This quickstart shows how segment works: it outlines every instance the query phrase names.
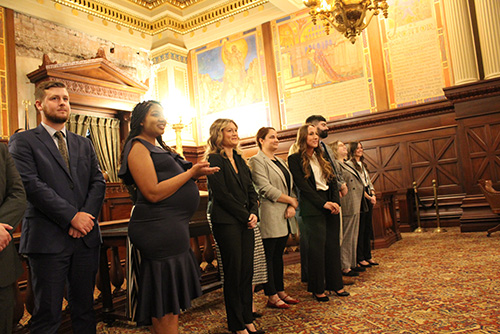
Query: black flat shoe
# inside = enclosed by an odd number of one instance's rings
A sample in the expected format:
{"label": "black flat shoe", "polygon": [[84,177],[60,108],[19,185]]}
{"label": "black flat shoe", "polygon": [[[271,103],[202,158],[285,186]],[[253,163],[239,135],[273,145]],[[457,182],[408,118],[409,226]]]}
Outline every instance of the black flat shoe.
{"label": "black flat shoe", "polygon": [[379,264],[379,263],[372,261],[366,261],[372,266],[378,266]]}
{"label": "black flat shoe", "polygon": [[246,329],[249,334],[265,334],[265,331],[264,330],[260,330],[252,331],[247,328]]}
{"label": "black flat shoe", "polygon": [[329,301],[329,297],[327,296],[320,297],[315,294],[313,294],[313,298],[317,300],[319,302],[325,302]]}
{"label": "black flat shoe", "polygon": [[353,277],[359,276],[359,273],[353,270],[351,270],[347,272],[342,272],[343,277],[344,276]]}
{"label": "black flat shoe", "polygon": [[366,268],[360,267],[355,267],[350,269],[353,271],[358,272],[365,272],[366,270]]}
{"label": "black flat shoe", "polygon": [[340,292],[334,291],[337,296],[346,297],[350,295],[350,293],[346,291]]}

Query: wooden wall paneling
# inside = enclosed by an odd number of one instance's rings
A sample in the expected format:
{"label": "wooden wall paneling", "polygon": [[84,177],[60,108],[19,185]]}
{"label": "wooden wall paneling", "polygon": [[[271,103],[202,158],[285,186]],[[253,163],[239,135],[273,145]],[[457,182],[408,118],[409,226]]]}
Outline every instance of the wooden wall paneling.
{"label": "wooden wall paneling", "polygon": [[462,169],[462,183],[466,194],[462,204],[463,213],[459,220],[462,232],[487,230],[500,222],[500,217],[492,213],[484,197],[480,191],[477,183],[480,178],[492,179],[493,185],[500,186],[500,157],[500,78],[496,78],[444,89],[446,96],[454,105],[458,129],[457,133]]}
{"label": "wooden wall paneling", "polygon": [[127,189],[122,183],[118,182],[117,183],[107,182],[106,193],[104,203],[101,212],[99,221],[103,222],[115,220],[127,219],[130,218],[130,215],[133,204]]}

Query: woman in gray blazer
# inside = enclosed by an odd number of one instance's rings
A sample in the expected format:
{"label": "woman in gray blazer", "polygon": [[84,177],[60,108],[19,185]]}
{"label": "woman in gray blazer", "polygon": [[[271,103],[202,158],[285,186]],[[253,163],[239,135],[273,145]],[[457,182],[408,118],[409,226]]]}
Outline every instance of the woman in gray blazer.
{"label": "woman in gray blazer", "polygon": [[364,152],[362,144],[359,142],[354,141],[349,143],[348,155],[350,160],[345,163],[357,170],[364,184],[364,196],[366,200],[367,210],[362,210],[360,217],[360,224],[358,236],[357,257],[358,266],[367,268],[378,265],[380,265],[372,259],[371,250],[371,239],[373,238],[372,211],[373,207],[376,203],[376,199],[375,190],[370,178],[364,158],[363,153]]}
{"label": "woman in gray blazer", "polygon": [[262,127],[256,135],[256,142],[260,149],[257,154],[249,159],[253,182],[259,197],[260,206],[259,208],[260,226],[266,257],[268,276],[268,281],[264,286],[264,291],[268,298],[267,307],[283,309],[289,308],[289,304],[298,304],[298,300],[287,295],[284,290],[283,275],[283,254],[289,234],[297,232],[297,225],[295,217],[295,210],[298,206],[297,196],[293,188],[293,178],[284,160],[273,155],[278,148],[279,142],[276,130],[271,127]]}
{"label": "woman in gray blazer", "polygon": [[359,229],[360,213],[364,190],[363,182],[356,169],[346,164],[344,160],[347,159],[348,153],[346,145],[342,142],[338,140],[332,143],[331,146],[333,153],[340,166],[342,175],[346,183],[348,190],[347,194],[340,198],[342,217],[342,226],[343,234],[341,248],[341,258],[342,272],[344,276],[359,276],[359,272],[366,271],[366,269],[357,266],[357,261],[356,254]]}

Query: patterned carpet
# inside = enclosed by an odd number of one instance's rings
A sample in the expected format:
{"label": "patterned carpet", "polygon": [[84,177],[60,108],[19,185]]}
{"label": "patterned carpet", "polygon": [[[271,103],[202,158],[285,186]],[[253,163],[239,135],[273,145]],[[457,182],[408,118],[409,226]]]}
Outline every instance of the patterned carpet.
{"label": "patterned carpet", "polygon": [[[254,297],[258,310],[264,316],[256,321],[257,327],[272,333],[320,334],[325,333],[500,333],[500,234],[496,233],[487,239],[486,233],[460,233],[458,228],[449,228],[448,232],[439,234],[428,232],[421,234],[405,233],[402,240],[388,248],[374,251],[374,257],[381,265],[368,270],[359,277],[354,285],[346,287],[352,296],[346,298],[334,297],[327,303],[317,303],[305,290],[305,285],[300,282],[300,264],[287,266],[285,272],[287,292],[302,301],[287,310],[279,310],[264,308],[266,298],[261,291]],[[180,316],[180,333],[217,334],[227,333],[223,303],[222,290],[216,290],[196,300],[193,308]],[[115,323],[111,328],[99,322],[97,333],[149,333],[148,328],[137,328],[125,323]]]}

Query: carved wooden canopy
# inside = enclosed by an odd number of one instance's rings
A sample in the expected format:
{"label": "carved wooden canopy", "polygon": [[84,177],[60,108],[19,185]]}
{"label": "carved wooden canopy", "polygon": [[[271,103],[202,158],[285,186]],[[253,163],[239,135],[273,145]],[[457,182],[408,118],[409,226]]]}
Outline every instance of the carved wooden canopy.
{"label": "carved wooden canopy", "polygon": [[91,59],[59,64],[51,61],[47,55],[44,55],[42,65],[36,70],[27,75],[31,82],[37,84],[44,81],[60,81],[66,84],[71,100],[72,106],[78,106],[96,108],[103,108],[114,110],[131,111],[135,105],[141,100],[141,96],[145,94],[148,88],[146,84],[140,82],[131,77],[108,60],[107,60],[103,49],[99,49],[96,57]]}

